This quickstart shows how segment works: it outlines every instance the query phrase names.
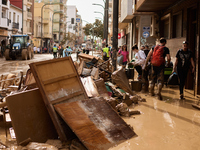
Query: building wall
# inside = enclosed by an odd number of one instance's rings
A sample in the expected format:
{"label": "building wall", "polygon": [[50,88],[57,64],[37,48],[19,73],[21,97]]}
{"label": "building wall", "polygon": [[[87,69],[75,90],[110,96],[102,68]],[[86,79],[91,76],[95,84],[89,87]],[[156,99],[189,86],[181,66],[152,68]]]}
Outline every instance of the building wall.
{"label": "building wall", "polygon": [[[8,17],[11,21],[11,23],[9,23],[8,30],[9,30],[8,34],[10,35],[17,34],[21,34],[22,32],[22,10],[19,8],[14,7],[16,6],[10,5],[10,9],[8,11]],[[14,33],[13,24],[15,23],[19,23],[19,29],[14,31],[17,31],[15,32]],[[13,20],[14,18],[14,12],[15,14],[15,20]]]}
{"label": "building wall", "polygon": [[[73,30],[73,29],[76,24],[76,20],[77,10],[76,6],[67,6],[67,17],[68,15],[67,22],[67,27],[66,25],[67,29],[67,32],[71,32],[71,33],[75,34],[75,30]],[[74,18],[74,24],[71,24],[71,19]],[[73,27],[71,28],[69,28],[69,25]]]}

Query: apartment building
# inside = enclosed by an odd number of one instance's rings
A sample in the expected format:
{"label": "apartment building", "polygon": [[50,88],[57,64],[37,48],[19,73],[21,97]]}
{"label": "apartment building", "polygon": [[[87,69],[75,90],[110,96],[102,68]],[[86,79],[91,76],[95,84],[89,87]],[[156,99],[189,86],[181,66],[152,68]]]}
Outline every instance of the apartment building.
{"label": "apartment building", "polygon": [[59,43],[64,40],[64,38],[66,35],[66,23],[67,13],[66,15],[67,9],[66,4],[67,0],[52,0],[52,3],[56,3],[53,6],[54,11],[53,26],[53,36],[54,42]]}
{"label": "apartment building", "polygon": [[23,22],[22,26],[23,32],[22,30],[23,34],[26,34],[30,36],[30,40],[31,39],[33,38],[34,24],[33,26],[34,22],[34,0],[10,0],[10,3],[19,8],[22,9],[22,3],[23,5],[23,16],[22,14],[23,18],[22,17]]}
{"label": "apartment building", "polygon": [[3,47],[4,46],[5,48],[7,41],[7,39],[6,41],[8,34],[8,27],[9,25],[8,14],[10,6],[10,1],[8,0],[0,0],[0,13],[1,11],[0,20],[0,41]]}
{"label": "apartment building", "polygon": [[18,7],[12,4],[12,3],[11,1],[10,7],[8,11],[8,22],[9,20],[8,29],[8,35],[11,35],[22,34],[22,9],[21,9]]}

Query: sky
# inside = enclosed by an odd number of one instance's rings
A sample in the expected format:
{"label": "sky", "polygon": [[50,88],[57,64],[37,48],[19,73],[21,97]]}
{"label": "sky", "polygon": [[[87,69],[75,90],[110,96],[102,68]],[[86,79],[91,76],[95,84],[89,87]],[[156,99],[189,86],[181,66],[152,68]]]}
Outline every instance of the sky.
{"label": "sky", "polygon": [[[98,13],[94,13],[94,11],[95,11],[99,12],[104,13],[104,9],[100,6],[92,5],[93,3],[100,4],[104,6],[104,4],[103,0],[67,0],[67,5],[74,5],[76,6],[78,10],[78,14],[81,15],[82,19],[83,20],[84,20],[90,23],[94,23],[96,18],[94,17],[98,17],[103,19],[103,18],[102,14]],[[83,25],[84,25],[87,23],[83,21]]]}

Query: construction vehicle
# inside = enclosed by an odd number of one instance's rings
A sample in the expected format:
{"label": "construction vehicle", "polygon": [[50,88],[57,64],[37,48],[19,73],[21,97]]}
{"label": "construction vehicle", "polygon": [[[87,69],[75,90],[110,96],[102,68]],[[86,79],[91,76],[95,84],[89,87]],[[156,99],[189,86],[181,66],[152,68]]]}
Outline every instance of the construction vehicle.
{"label": "construction vehicle", "polygon": [[10,43],[7,47],[6,51],[5,52],[5,58],[6,60],[10,60],[10,59],[14,60],[18,57],[21,57],[23,61],[24,60],[31,59],[35,56],[34,55],[33,49],[30,43],[28,43],[29,39],[29,36],[27,35],[12,35],[10,38]]}

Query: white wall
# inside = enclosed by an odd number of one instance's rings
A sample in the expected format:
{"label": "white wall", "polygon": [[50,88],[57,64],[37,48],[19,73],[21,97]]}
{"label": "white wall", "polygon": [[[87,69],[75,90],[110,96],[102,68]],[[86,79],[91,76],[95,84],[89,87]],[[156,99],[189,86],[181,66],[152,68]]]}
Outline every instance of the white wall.
{"label": "white wall", "polygon": [[[22,22],[22,10],[18,8],[14,7],[16,6],[10,5],[10,9],[8,11],[8,17],[9,19],[9,14],[11,11],[11,23],[9,23],[9,25],[8,30],[12,30],[12,26],[14,21],[13,18],[13,13],[15,13],[15,23],[19,23],[19,25],[18,34],[20,32],[21,34]],[[9,31],[9,35],[12,34],[12,31]],[[19,22],[18,19],[18,15],[19,17]]]}

